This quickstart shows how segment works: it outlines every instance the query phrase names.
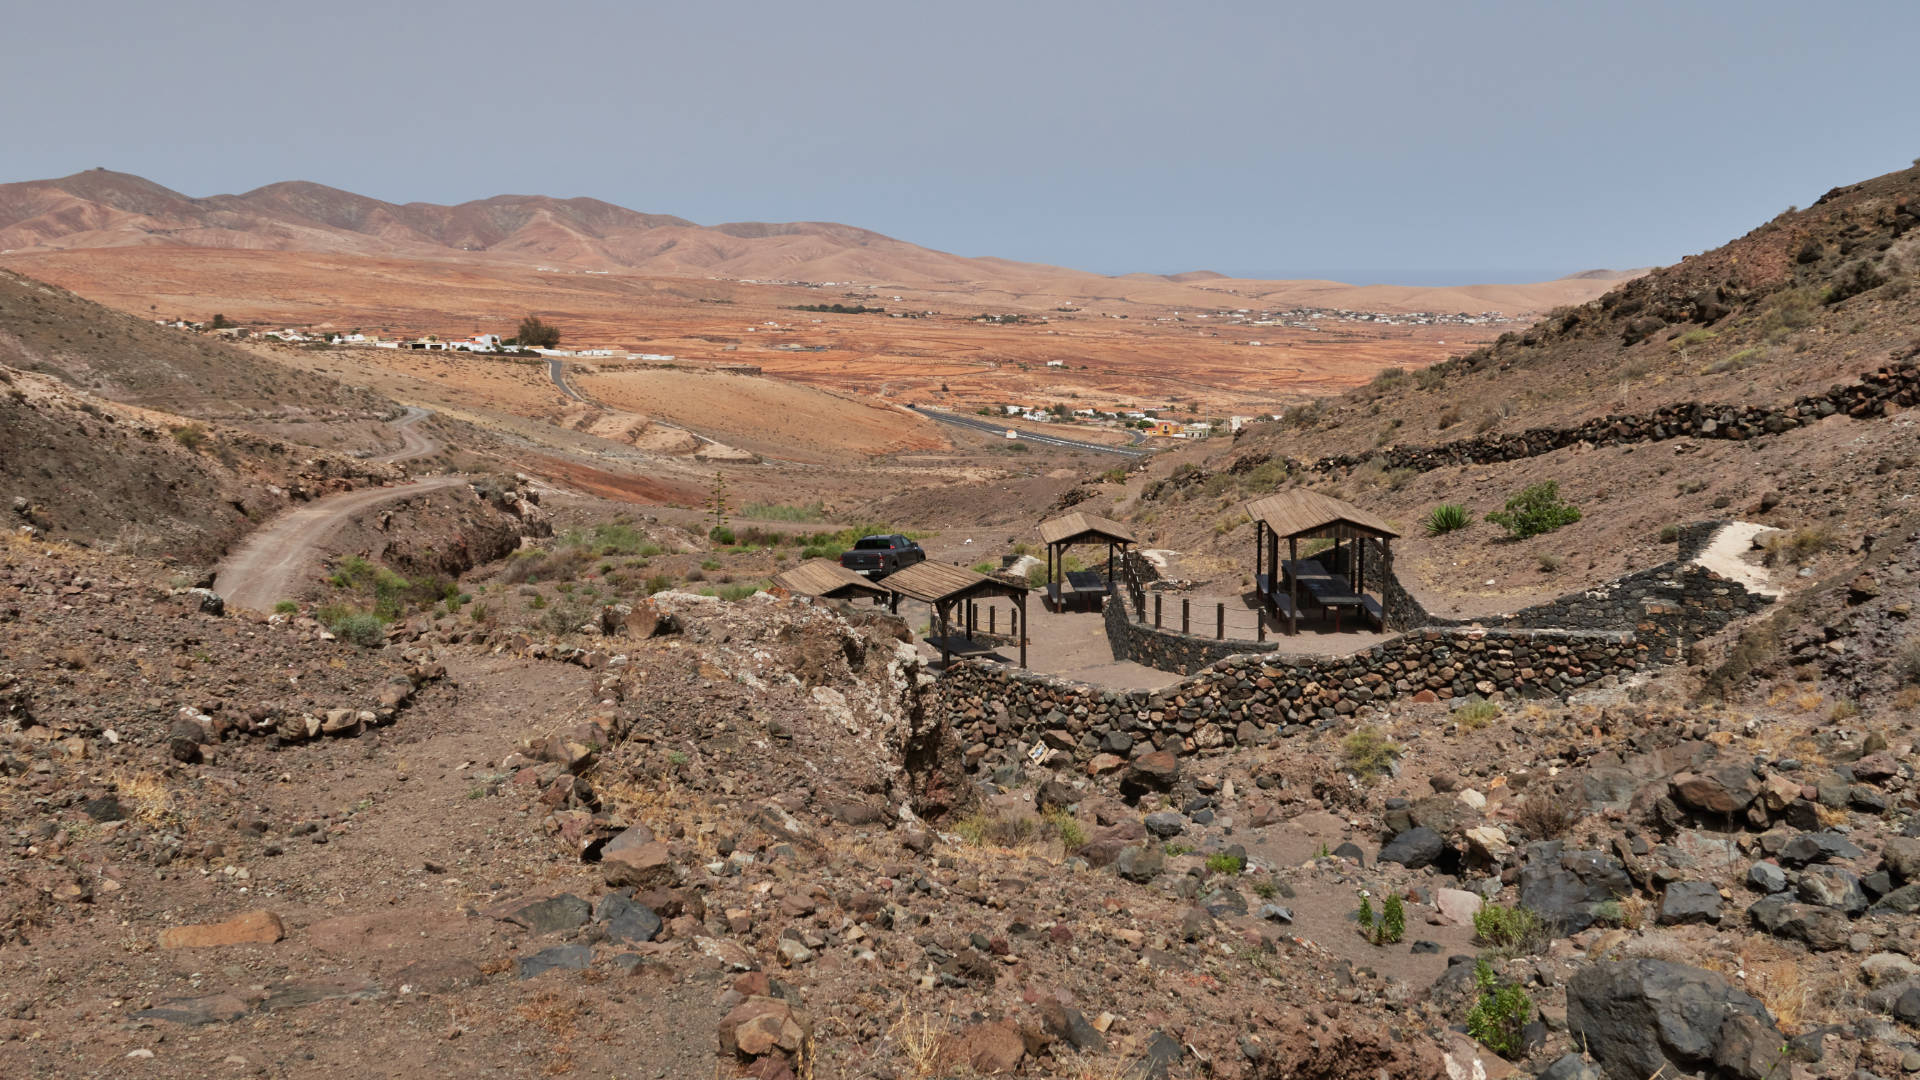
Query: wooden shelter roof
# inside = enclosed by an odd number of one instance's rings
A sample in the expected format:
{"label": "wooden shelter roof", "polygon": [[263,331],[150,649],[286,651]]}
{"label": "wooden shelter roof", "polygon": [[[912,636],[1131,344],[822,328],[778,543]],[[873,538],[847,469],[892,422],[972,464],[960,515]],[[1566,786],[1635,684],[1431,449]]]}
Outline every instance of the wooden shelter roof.
{"label": "wooden shelter roof", "polygon": [[1075,512],[1039,524],[1039,531],[1044,543],[1051,545],[1076,540],[1083,537],[1091,536],[1107,541],[1128,544],[1137,543],[1134,535],[1126,526],[1107,518],[1083,512]]}
{"label": "wooden shelter roof", "polygon": [[893,593],[930,604],[939,604],[973,595],[1001,595],[1013,597],[1030,591],[1025,585],[979,574],[968,569],[924,561],[891,574],[883,580],[882,587]]}
{"label": "wooden shelter roof", "polygon": [[801,563],[774,577],[774,583],[792,592],[805,595],[831,598],[849,595],[863,595],[884,599],[888,590],[830,559],[816,558]]}
{"label": "wooden shelter roof", "polygon": [[1397,538],[1400,534],[1379,517],[1343,501],[1303,488],[1295,488],[1249,502],[1245,508],[1250,517],[1263,522],[1282,539],[1315,536]]}

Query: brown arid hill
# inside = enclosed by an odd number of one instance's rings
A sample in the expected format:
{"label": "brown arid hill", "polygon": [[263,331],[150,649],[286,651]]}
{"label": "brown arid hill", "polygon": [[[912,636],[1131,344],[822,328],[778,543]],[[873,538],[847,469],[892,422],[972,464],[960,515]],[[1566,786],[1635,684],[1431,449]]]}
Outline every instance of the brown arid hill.
{"label": "brown arid hill", "polygon": [[186,334],[110,309],[52,285],[0,269],[0,364],[48,374],[106,399],[202,418],[362,414],[392,409],[391,403],[326,378],[283,366],[211,337]]}
{"label": "brown arid hill", "polygon": [[[1597,296],[1608,281],[1578,277],[1534,284],[1427,288],[1239,280],[1204,271],[1172,275],[1136,274],[1114,277],[1046,265],[940,252],[857,227],[829,222],[739,223],[703,226],[669,215],[640,213],[594,199],[504,195],[454,206],[384,202],[310,182],[280,182],[242,194],[193,198],[130,174],[95,170],[57,179],[0,185],[0,252],[38,276],[68,281],[74,274],[48,273],[47,255],[130,248],[245,250],[456,262],[474,266],[536,267],[674,277],[866,283],[1036,310],[1068,304],[1118,303],[1201,309],[1252,304],[1310,304],[1351,310],[1531,313]],[[166,260],[192,285],[192,258]]]}
{"label": "brown arid hill", "polygon": [[[1917,415],[1907,397],[1854,408],[1846,394],[1820,405],[1834,387],[1910,385],[1919,356],[1920,167],[1836,189],[1805,210],[1791,211],[1729,244],[1622,284],[1596,301],[1559,310],[1530,328],[1424,370],[1387,372],[1366,386],[1246,428],[1239,437],[1160,456],[1137,477],[1088,489],[1103,499],[1119,499],[1153,545],[1184,551],[1187,575],[1238,591],[1252,570],[1253,529],[1242,512],[1245,500],[1284,485],[1307,485],[1370,508],[1400,528],[1396,565],[1435,614],[1468,618],[1508,611],[1662,561],[1675,523],[1735,517],[1780,529],[1776,566],[1838,573],[1873,542],[1913,518]],[[1578,523],[1513,542],[1482,518],[1527,486],[1551,481],[1584,513]],[[1462,504],[1474,523],[1464,531],[1427,537],[1421,521],[1440,503]]]}

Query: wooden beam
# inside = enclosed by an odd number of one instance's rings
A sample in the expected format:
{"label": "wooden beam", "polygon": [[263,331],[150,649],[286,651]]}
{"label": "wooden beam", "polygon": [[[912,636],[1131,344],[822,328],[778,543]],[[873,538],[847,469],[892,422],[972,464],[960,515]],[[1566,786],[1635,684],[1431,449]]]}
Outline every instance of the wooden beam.
{"label": "wooden beam", "polygon": [[[1297,627],[1299,606],[1299,586],[1297,577],[1290,574],[1289,579],[1291,609],[1289,613],[1289,636],[1296,636],[1298,631]],[[1298,543],[1297,538],[1289,537],[1289,563],[1298,562]]]}
{"label": "wooden beam", "polygon": [[1020,664],[1023,670],[1027,668],[1027,645],[1026,592],[1022,591],[1016,594],[1016,601],[1018,612],[1018,624],[1016,632],[1019,642]]}

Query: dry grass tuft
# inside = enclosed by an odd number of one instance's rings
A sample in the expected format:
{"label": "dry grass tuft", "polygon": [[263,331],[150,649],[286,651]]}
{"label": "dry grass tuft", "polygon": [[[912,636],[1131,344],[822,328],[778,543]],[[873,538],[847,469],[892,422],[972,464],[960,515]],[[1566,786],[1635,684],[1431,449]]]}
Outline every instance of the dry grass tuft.
{"label": "dry grass tuft", "polygon": [[909,1076],[919,1080],[933,1076],[938,1069],[940,1053],[944,1037],[944,1030],[929,1013],[909,1007],[903,1007],[901,1014],[889,1028],[887,1036],[898,1051]]}
{"label": "dry grass tuft", "polygon": [[157,826],[178,823],[180,809],[174,792],[156,773],[141,771],[133,773],[114,773],[111,780],[125,811],[134,819],[151,826]]}

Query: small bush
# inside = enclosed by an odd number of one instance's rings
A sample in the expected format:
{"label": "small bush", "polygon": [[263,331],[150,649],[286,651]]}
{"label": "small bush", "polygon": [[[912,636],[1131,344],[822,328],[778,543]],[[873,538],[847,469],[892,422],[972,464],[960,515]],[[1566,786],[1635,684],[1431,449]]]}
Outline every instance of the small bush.
{"label": "small bush", "polygon": [[1675,543],[1680,539],[1682,528],[1676,524],[1669,524],[1664,526],[1659,530],[1658,539],[1661,543]]}
{"label": "small bush", "polygon": [[1538,915],[1525,908],[1485,904],[1472,916],[1476,943],[1497,948],[1512,948],[1521,946],[1538,937],[1544,929]]}
{"label": "small bush", "polygon": [[197,451],[203,444],[208,436],[206,430],[198,424],[189,423],[185,425],[171,428],[171,435],[178,444],[192,451]]}
{"label": "small bush", "polygon": [[1216,853],[1208,857],[1205,864],[1207,869],[1213,873],[1236,876],[1244,872],[1246,862],[1245,857],[1223,853]]}
{"label": "small bush", "polygon": [[1523,539],[1547,533],[1580,520],[1581,511],[1560,498],[1556,481],[1546,481],[1529,487],[1507,500],[1504,510],[1488,513],[1485,520],[1503,527],[1513,539]]}
{"label": "small bush", "polygon": [[1920,635],[1915,635],[1906,641],[1897,655],[1894,666],[1895,673],[1902,681],[1920,684]]}
{"label": "small bush", "polygon": [[1559,556],[1551,553],[1542,553],[1538,556],[1537,563],[1539,571],[1543,573],[1553,573],[1562,567],[1562,561]]}
{"label": "small bush", "polygon": [[371,648],[385,643],[385,624],[377,615],[336,604],[323,607],[316,614],[323,626],[338,639],[355,645]]}
{"label": "small bush", "polygon": [[741,511],[741,516],[750,519],[771,521],[808,522],[821,521],[825,516],[824,503],[816,502],[800,505],[753,503],[746,504]]}
{"label": "small bush", "polygon": [[1528,792],[1521,803],[1515,817],[1515,822],[1530,838],[1538,840],[1552,840],[1564,835],[1581,816],[1585,809],[1573,797],[1551,788],[1539,788]]}
{"label": "small bush", "polygon": [[1478,730],[1484,728],[1502,715],[1501,705],[1475,695],[1464,704],[1453,710],[1452,716],[1461,726],[1470,730]]}
{"label": "small bush", "polygon": [[1475,1004],[1466,1017],[1467,1032],[1470,1036],[1505,1058],[1517,1059],[1524,1050],[1523,1029],[1532,1016],[1533,1005],[1530,999],[1518,985],[1498,978],[1484,959],[1476,963],[1475,980],[1479,993]]}
{"label": "small bush", "polygon": [[957,822],[952,830],[972,846],[1012,848],[1028,842],[1034,838],[1040,827],[1040,819],[1030,816],[1011,818],[985,814],[974,814]]}
{"label": "small bush", "polygon": [[711,542],[724,546],[733,546],[736,542],[736,535],[730,527],[724,526],[716,526],[709,530],[708,537]]}
{"label": "small bush", "polygon": [[1405,915],[1404,904],[1397,892],[1390,892],[1383,902],[1381,911],[1377,917],[1374,913],[1368,895],[1363,892],[1356,919],[1368,941],[1377,946],[1398,943],[1403,939],[1405,931]]}
{"label": "small bush", "polygon": [[1769,538],[1765,546],[1764,561],[1771,565],[1781,564],[1796,566],[1809,561],[1837,544],[1837,535],[1825,525],[1802,528],[1789,533],[1780,533]]}
{"label": "small bush", "polygon": [[1402,747],[1390,740],[1384,733],[1369,725],[1356,729],[1342,741],[1342,753],[1346,767],[1358,776],[1368,778],[1390,772],[1394,763],[1402,752]]}
{"label": "small bush", "polygon": [[1043,816],[1044,822],[1058,837],[1067,851],[1071,852],[1087,844],[1087,836],[1084,829],[1073,815],[1063,808],[1056,808],[1046,812]]}
{"label": "small bush", "polygon": [[290,614],[295,613],[300,609],[296,602],[289,600],[283,600],[276,603],[273,609],[275,613],[284,614]]}

